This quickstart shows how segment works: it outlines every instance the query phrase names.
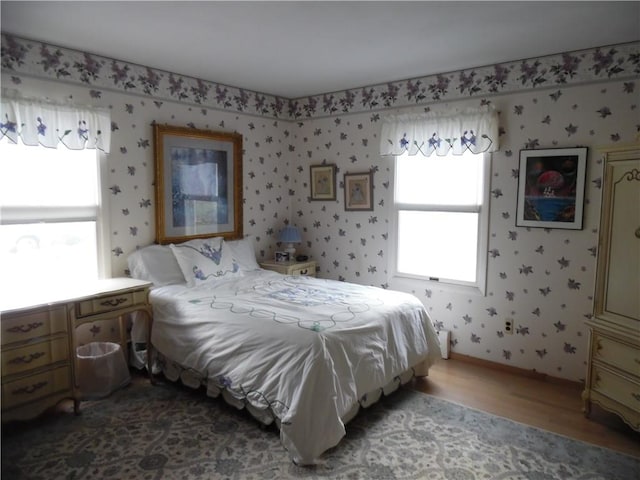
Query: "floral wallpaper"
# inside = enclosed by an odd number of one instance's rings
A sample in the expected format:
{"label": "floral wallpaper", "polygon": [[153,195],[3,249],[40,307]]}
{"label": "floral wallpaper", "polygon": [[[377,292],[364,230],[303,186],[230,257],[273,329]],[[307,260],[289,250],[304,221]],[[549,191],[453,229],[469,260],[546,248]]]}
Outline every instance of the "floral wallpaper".
{"label": "floral wallpaper", "polygon": [[[271,258],[277,248],[277,234],[288,220],[303,230],[303,244],[297,249],[319,261],[319,276],[413,292],[426,306],[437,328],[451,330],[453,352],[577,381],[585,378],[588,330],[585,324],[592,312],[600,209],[602,166],[596,147],[634,142],[640,130],[637,88],[640,75],[640,42],[525,60],[297,99],[284,99],[84,53],[2,35],[2,85],[28,96],[41,96],[111,109],[112,135],[106,182],[111,229],[112,274],[126,275],[126,254],[154,241],[154,212],[152,126],[153,122],[242,133],[244,150],[244,232],[255,237],[258,258]],[[500,151],[492,153],[491,196],[486,296],[424,282],[400,283],[387,275],[393,190],[391,182],[392,159],[379,156],[380,123],[384,115],[481,106],[491,103],[500,113]],[[515,219],[519,150],[527,148],[574,147],[589,147],[583,230],[516,228]],[[374,211],[345,212],[343,197],[343,174],[374,170]],[[309,201],[309,165],[333,162],[337,167],[338,192],[336,201]],[[91,324],[85,334],[97,339],[111,335],[110,329]],[[514,334],[504,333],[504,320],[513,318]]]}

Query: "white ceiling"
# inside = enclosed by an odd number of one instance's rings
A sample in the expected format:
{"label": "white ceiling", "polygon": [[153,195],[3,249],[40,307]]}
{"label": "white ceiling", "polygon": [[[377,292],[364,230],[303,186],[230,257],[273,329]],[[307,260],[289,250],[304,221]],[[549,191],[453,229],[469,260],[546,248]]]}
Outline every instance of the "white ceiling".
{"label": "white ceiling", "polygon": [[458,2],[384,1],[370,2],[260,1],[256,2],[180,1],[109,1],[105,2],[85,1],[11,1],[1,0],[1,32],[229,85],[290,98],[325,93],[556,53],[640,40],[640,2]]}

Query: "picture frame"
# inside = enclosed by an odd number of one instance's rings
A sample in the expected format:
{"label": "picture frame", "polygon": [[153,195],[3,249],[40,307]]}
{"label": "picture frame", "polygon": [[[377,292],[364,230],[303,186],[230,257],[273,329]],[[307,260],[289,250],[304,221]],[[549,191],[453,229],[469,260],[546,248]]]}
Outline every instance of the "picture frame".
{"label": "picture frame", "polygon": [[310,200],[319,201],[336,200],[336,164],[323,164],[321,165],[314,165],[310,166],[310,187],[311,191]]}
{"label": "picture frame", "polygon": [[160,244],[179,243],[192,239],[219,236],[228,239],[243,238],[242,169],[242,135],[235,133],[219,132],[182,127],[154,124],[153,131],[155,175],[156,229],[156,242]]}
{"label": "picture frame", "polygon": [[373,171],[359,173],[344,173],[344,193],[345,211],[374,211],[373,198]]}
{"label": "picture frame", "polygon": [[276,251],[275,254],[275,261],[278,262],[287,262],[291,260],[289,252],[280,251]]}
{"label": "picture frame", "polygon": [[588,147],[520,150],[516,221],[516,226],[581,230],[583,225],[584,195]]}

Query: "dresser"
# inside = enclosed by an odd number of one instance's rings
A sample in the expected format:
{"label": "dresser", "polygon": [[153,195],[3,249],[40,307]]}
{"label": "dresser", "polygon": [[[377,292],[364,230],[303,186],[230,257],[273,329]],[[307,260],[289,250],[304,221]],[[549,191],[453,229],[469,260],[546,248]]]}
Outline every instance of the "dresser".
{"label": "dresser", "polygon": [[594,317],[588,322],[590,337],[586,383],[583,395],[585,415],[589,415],[592,403],[617,414],[635,430],[640,430],[640,146],[611,148],[603,151],[604,175],[602,209],[597,263]]}
{"label": "dresser", "polygon": [[[31,292],[28,296],[8,295],[3,298],[0,315],[1,374],[2,388],[1,395],[2,421],[31,419],[62,400],[69,398],[74,400],[74,411],[79,412],[80,398],[76,376],[75,329],[84,323],[117,318],[119,322],[119,342],[124,352],[128,352],[127,343],[126,315],[135,312],[142,312],[147,324],[147,333],[149,340],[152,320],[148,296],[151,283],[127,278],[101,280],[72,287],[52,287],[46,292]],[[148,347],[147,358],[147,368],[150,373],[151,354]]]}
{"label": "dresser", "polygon": [[287,275],[302,275],[315,277],[316,275],[317,261],[307,261],[303,262],[291,261],[282,262],[272,261],[265,261],[260,263],[261,268],[278,272]]}

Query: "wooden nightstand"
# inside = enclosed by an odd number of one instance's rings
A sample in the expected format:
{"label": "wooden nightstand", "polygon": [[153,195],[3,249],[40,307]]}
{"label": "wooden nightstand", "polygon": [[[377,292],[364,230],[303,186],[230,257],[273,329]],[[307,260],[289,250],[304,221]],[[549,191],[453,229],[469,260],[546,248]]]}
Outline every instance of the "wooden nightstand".
{"label": "wooden nightstand", "polygon": [[[78,413],[80,400],[76,376],[75,328],[83,323],[119,317],[121,348],[128,353],[125,314],[137,311],[145,312],[150,342],[152,316],[148,296],[151,283],[127,278],[98,280],[90,284],[67,287],[55,292],[55,286],[46,292],[32,292],[28,295],[3,298],[3,303],[0,307],[2,382],[2,421],[31,419],[66,398],[74,398],[74,410]],[[150,373],[151,350],[149,345],[147,351],[148,368]]]}
{"label": "wooden nightstand", "polygon": [[317,262],[312,260],[303,262],[292,261],[284,262],[277,262],[273,260],[271,261],[265,261],[260,263],[261,268],[268,270],[275,271],[282,274],[289,275],[298,275],[311,276],[315,277],[316,275]]}

